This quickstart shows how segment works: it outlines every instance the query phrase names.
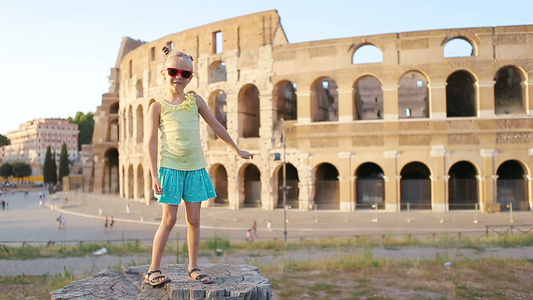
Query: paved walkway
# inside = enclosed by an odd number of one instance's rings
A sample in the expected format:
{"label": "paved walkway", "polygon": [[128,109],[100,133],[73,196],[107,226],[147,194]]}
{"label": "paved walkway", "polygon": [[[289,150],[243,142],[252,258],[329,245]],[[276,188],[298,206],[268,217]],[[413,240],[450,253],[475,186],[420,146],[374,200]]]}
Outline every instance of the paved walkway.
{"label": "paved walkway", "polygon": [[[22,192],[1,197],[9,203],[6,210],[0,210],[0,243],[15,244],[24,242],[44,244],[50,241],[58,243],[105,241],[139,240],[150,243],[161,216],[160,207],[158,203],[145,204],[105,195],[70,193],[59,193],[49,196],[41,203],[38,190],[25,197]],[[501,226],[500,231],[510,230],[511,224],[516,232],[533,228],[533,212],[524,212],[485,214],[473,211],[454,211],[443,213],[436,213],[428,211],[416,211],[395,213],[367,210],[347,213],[329,210],[307,211],[288,210],[287,235],[289,240],[304,238],[375,235],[427,235],[438,234],[483,236],[487,226]],[[209,239],[216,237],[243,240],[246,230],[250,228],[255,219],[258,224],[259,239],[284,239],[284,214],[282,209],[267,211],[255,208],[248,208],[237,210],[210,207],[202,209],[202,238]],[[0,276],[55,274],[64,273],[66,269],[79,275],[133,261],[139,264],[148,264],[149,254],[123,257],[110,255],[75,258],[48,258],[26,261],[16,261],[0,260]],[[374,256],[422,257],[427,254],[434,259],[436,249],[415,249],[392,252],[377,248]],[[498,249],[487,252],[498,256],[503,252],[512,257],[533,257],[533,247],[513,251]],[[184,241],[186,235],[184,209],[180,208],[178,222],[172,239]],[[321,253],[307,253],[301,257],[307,259],[339,254],[334,251]],[[60,213],[67,219],[66,229],[58,229],[56,219]],[[227,258],[220,263],[254,263],[242,258]],[[105,216],[115,219],[114,229],[104,229]],[[165,263],[175,263],[176,257],[167,257]],[[206,263],[208,258],[201,257],[202,263]],[[128,203],[130,208],[130,214],[125,210]],[[476,254],[466,253],[461,255],[470,256]],[[276,258],[260,257],[267,260]],[[491,230],[492,235],[498,234]]]}

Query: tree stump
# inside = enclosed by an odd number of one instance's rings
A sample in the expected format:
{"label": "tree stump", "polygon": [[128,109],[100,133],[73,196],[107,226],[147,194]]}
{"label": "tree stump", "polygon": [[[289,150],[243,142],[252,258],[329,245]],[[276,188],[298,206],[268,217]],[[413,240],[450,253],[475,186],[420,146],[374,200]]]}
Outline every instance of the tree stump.
{"label": "tree stump", "polygon": [[261,275],[258,268],[248,265],[203,264],[199,266],[203,273],[208,275],[213,279],[213,284],[203,284],[198,281],[188,280],[187,264],[166,265],[162,270],[163,274],[168,276],[173,280],[162,286],[154,287],[142,282],[149,265],[123,268],[122,272],[114,270],[103,270],[89,278],[73,282],[65,287],[51,292],[51,300],[90,299],[180,299],[197,300],[201,299],[220,300],[270,300],[272,296],[272,290],[270,282],[267,278]]}

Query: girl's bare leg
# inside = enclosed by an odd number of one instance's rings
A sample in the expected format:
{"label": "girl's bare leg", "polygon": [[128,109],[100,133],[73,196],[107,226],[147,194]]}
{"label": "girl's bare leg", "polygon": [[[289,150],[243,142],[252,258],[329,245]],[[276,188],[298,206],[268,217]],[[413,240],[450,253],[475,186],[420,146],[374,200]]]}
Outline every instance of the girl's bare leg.
{"label": "girl's bare leg", "polygon": [[200,234],[200,213],[201,203],[185,202],[186,209],[187,231],[188,254],[189,256],[189,270],[191,270],[198,267],[197,263],[198,259],[199,250]]}
{"label": "girl's bare leg", "polygon": [[[186,207],[187,233],[188,253],[189,259],[188,271],[198,268],[199,243],[200,241],[200,216],[201,202],[185,202]],[[204,283],[211,282],[211,278],[208,276],[205,277],[200,280]],[[201,275],[197,270],[191,274],[192,278],[196,278],[196,276]]]}
{"label": "girl's bare leg", "polygon": [[160,224],[155,234],[153,242],[152,251],[152,257],[151,264],[148,271],[160,270],[162,257],[167,243],[171,232],[177,220],[178,205],[162,204],[162,219]]}

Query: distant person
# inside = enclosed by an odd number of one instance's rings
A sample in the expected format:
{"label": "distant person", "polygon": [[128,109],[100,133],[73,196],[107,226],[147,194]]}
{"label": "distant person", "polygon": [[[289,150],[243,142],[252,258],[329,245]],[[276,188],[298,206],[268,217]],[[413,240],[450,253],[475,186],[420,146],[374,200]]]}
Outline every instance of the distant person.
{"label": "distant person", "polygon": [[[212,283],[211,276],[202,273],[198,266],[198,260],[200,236],[200,216],[201,202],[216,196],[215,189],[205,168],[207,164],[202,148],[199,129],[199,115],[203,118],[216,135],[220,138],[241,157],[245,159],[250,159],[254,156],[247,151],[240,150],[227,131],[217,120],[208,107],[203,98],[193,93],[185,93],[185,88],[193,76],[193,58],[187,54],[179,51],[171,51],[168,47],[164,47],[165,58],[161,72],[167,90],[164,98],[152,103],[149,107],[147,127],[148,141],[147,147],[148,159],[152,178],[152,188],[162,208],[162,219],[154,237],[152,251],[152,259],[144,281],[153,286],[161,285],[172,280],[167,276],[163,275],[160,269],[162,257],[171,232],[176,222],[178,209],[178,205],[184,200],[186,213],[187,227],[187,241],[189,258],[188,269],[189,279],[199,281],[204,284]],[[157,169],[158,145],[159,136],[158,129],[160,130],[162,143],[161,147],[159,169]]]}
{"label": "distant person", "polygon": [[5,200],[1,200],[0,203],[2,207],[3,210],[5,210],[6,205],[6,201]]}
{"label": "distant person", "polygon": [[65,217],[60,214],[57,218],[56,220],[58,223],[58,229],[66,228],[66,221]]}
{"label": "distant person", "polygon": [[113,217],[112,215],[110,225],[110,229],[113,229],[114,222],[115,222]]}
{"label": "distant person", "polygon": [[128,202],[126,205],[126,214],[128,214],[128,216],[131,212],[130,205]]}
{"label": "distant person", "polygon": [[106,216],[105,218],[104,229],[107,230],[108,226],[108,217]]}
{"label": "distant person", "polygon": [[254,219],[253,224],[251,228],[252,233],[254,240],[257,236],[257,224],[255,220]]}

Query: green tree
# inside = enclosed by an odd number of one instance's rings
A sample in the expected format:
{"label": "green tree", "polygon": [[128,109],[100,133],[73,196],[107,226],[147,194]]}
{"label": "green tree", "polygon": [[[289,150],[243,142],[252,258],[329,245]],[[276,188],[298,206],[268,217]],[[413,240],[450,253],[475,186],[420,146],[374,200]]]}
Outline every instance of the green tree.
{"label": "green tree", "polygon": [[52,154],[51,151],[50,146],[47,146],[47,150],[46,151],[44,164],[43,168],[43,172],[44,182],[50,184],[56,184],[53,180],[53,178],[55,162],[52,158]]}
{"label": "green tree", "polygon": [[32,169],[30,165],[24,162],[17,162],[12,165],[12,169],[13,175],[14,177],[19,179],[19,181],[26,177],[30,176],[32,173]]}
{"label": "green tree", "polygon": [[1,134],[0,135],[0,148],[1,146],[10,145],[10,140],[5,136]]}
{"label": "green tree", "polygon": [[79,133],[78,142],[78,150],[81,150],[81,145],[86,144],[92,144],[92,139],[94,128],[94,121],[93,114],[90,112],[84,115],[82,112],[78,112],[74,118],[68,117],[68,122],[78,124]]}
{"label": "green tree", "polygon": [[62,183],[62,178],[69,175],[69,164],[67,146],[64,142],[61,149],[60,157],[59,172],[59,182]]}
{"label": "green tree", "polygon": [[0,176],[6,179],[6,180],[13,175],[12,169],[12,165],[6,162],[0,166]]}
{"label": "green tree", "polygon": [[57,156],[55,151],[52,152],[52,157],[53,161],[52,168],[53,172],[51,172],[52,182],[54,185],[57,184],[58,179],[56,178],[58,177],[57,174]]}

